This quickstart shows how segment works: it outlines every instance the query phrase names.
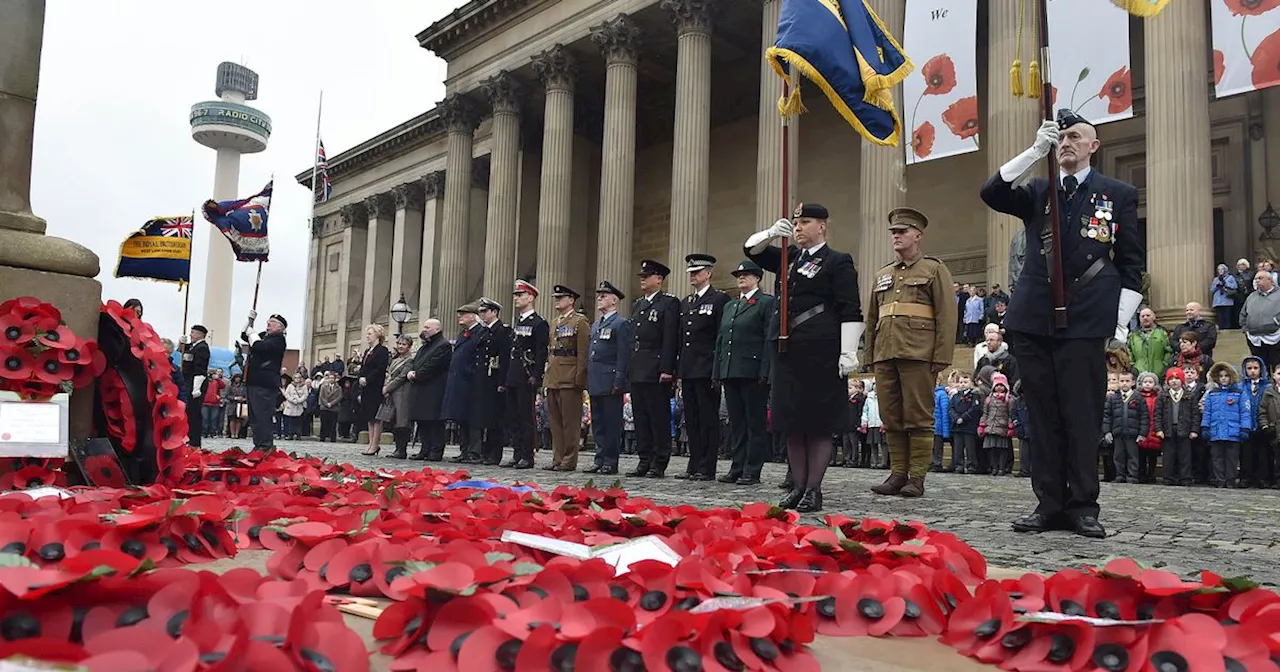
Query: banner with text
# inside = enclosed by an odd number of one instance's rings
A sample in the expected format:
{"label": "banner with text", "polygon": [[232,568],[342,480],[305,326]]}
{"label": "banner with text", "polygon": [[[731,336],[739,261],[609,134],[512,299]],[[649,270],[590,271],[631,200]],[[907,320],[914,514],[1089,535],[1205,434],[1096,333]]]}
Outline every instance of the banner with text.
{"label": "banner with text", "polygon": [[[1048,16],[1050,42],[1051,78],[1055,88],[1054,112],[1066,108],[1072,109],[1095,125],[1107,122],[1131,118],[1133,113],[1130,64],[1129,16],[1110,0],[1048,0]],[[1087,36],[1087,42],[1082,45],[1081,36]],[[1028,34],[1034,36],[1034,30],[1029,29]]]}
{"label": "banner with text", "polygon": [[1216,97],[1222,97],[1270,87],[1280,83],[1280,3],[1273,0],[1262,2],[1243,0],[1211,0],[1212,43],[1213,49],[1213,73]]}
{"label": "banner with text", "polygon": [[911,0],[906,4],[903,48],[912,58],[918,69],[903,81],[903,109],[908,111],[904,121],[911,134],[911,143],[906,148],[906,164],[912,164],[978,150],[980,129],[977,99],[977,61],[976,34],[977,0]]}

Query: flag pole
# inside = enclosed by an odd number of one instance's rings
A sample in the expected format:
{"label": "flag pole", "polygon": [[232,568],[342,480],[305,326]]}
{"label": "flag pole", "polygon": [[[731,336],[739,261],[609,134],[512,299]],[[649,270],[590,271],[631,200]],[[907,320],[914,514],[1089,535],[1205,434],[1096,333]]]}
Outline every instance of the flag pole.
{"label": "flag pole", "polygon": [[[1059,168],[1056,151],[1051,150],[1047,157],[1048,178],[1049,182],[1048,195],[1053,246],[1049,255],[1050,267],[1050,280],[1054,309],[1054,329],[1065,329],[1067,325],[1067,313],[1062,263],[1062,229],[1060,215],[1060,206],[1056,184],[1058,180]],[[1041,96],[1043,119],[1054,120],[1054,99],[1051,78],[1052,71],[1050,57],[1047,0],[1035,0],[1038,5],[1038,31],[1041,66],[1042,92]]]}
{"label": "flag pole", "polygon": [[[188,330],[189,304],[190,300],[190,270],[191,266],[189,255],[188,266],[187,282],[182,284],[182,290],[184,294],[184,305],[182,334],[186,334]],[[194,252],[194,242],[195,238],[194,231],[194,208],[191,217],[192,224],[191,251]]]}
{"label": "flag pole", "polygon": [[[787,352],[789,335],[789,255],[790,238],[781,238],[781,255],[779,267],[779,329],[778,352],[783,353]],[[781,186],[782,218],[788,218],[789,214],[790,151],[790,121],[789,114],[782,114],[781,155]],[[784,101],[789,97],[791,84],[789,80],[784,79],[782,97]]]}
{"label": "flag pole", "polygon": [[[264,260],[259,259],[257,263],[257,268],[255,282],[252,310],[256,313],[257,307]],[[273,186],[274,182],[274,174],[272,174],[268,184]]]}
{"label": "flag pole", "polygon": [[[310,212],[308,219],[308,233],[313,236],[315,211],[315,206],[318,199],[316,192],[317,187],[321,121],[323,102],[323,89],[319,94],[315,140],[313,147],[313,170],[311,180],[312,194]],[[311,272],[318,270],[314,268],[308,268],[308,277],[304,291],[304,303],[302,319],[302,357],[310,358],[311,335],[310,320],[312,289]],[[320,279],[318,271],[314,279],[318,283]],[[311,264],[309,252],[307,263]]]}

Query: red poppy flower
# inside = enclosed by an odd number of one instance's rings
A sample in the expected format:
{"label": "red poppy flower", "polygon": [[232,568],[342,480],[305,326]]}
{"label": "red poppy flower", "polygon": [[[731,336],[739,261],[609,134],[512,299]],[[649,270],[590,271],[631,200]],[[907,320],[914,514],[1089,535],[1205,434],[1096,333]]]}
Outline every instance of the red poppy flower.
{"label": "red poppy flower", "polygon": [[23,381],[32,377],[35,364],[35,358],[25,350],[11,350],[0,355],[0,379],[15,381]]}
{"label": "red poppy flower", "polygon": [[33,372],[38,381],[51,385],[57,385],[72,378],[74,374],[73,368],[62,363],[59,359],[57,350],[45,350],[36,357]]}
{"label": "red poppy flower", "polygon": [[1127,66],[1123,66],[1109,77],[1098,94],[1098,99],[1109,98],[1108,112],[1113,115],[1132,108],[1131,72]]}
{"label": "red poppy flower", "polygon": [[962,139],[972,138],[979,133],[978,105],[976,96],[969,96],[958,100],[948,107],[942,114],[942,119],[956,136]]}
{"label": "red poppy flower", "polygon": [[1054,670],[1087,670],[1095,650],[1095,631],[1099,629],[1080,622],[1065,622],[1056,624],[1027,624],[1016,627],[1001,637],[998,641],[994,640],[978,652],[977,659],[986,662],[1004,661],[1002,667],[1009,669],[1050,672]]}
{"label": "red poppy flower", "polygon": [[34,297],[20,297],[0,303],[0,315],[9,314],[15,315],[20,319],[31,323],[38,330],[51,329],[62,321],[61,313],[57,308]]}
{"label": "red poppy flower", "polygon": [[42,332],[37,339],[40,344],[53,349],[63,349],[75,347],[79,341],[75,334],[65,324],[59,324],[55,328]]}
{"label": "red poppy flower", "polygon": [[1210,617],[1199,614],[1191,614],[1157,626],[1151,633],[1147,653],[1147,661],[1152,669],[1197,670],[1223,669],[1222,650],[1227,642],[1226,634],[1221,626]]}
{"label": "red poppy flower", "polygon": [[929,121],[925,121],[916,128],[912,136],[912,143],[913,151],[916,157],[922,159],[930,155],[934,144],[936,132],[933,124]]}
{"label": "red poppy flower", "polygon": [[[1251,55],[1252,72],[1251,77],[1254,88],[1259,89],[1275,85],[1280,79],[1280,30],[1276,30],[1266,37],[1260,42]],[[1277,0],[1267,0],[1266,4],[1274,6]]]}
{"label": "red poppy flower", "polygon": [[991,641],[997,641],[1014,628],[1013,614],[1008,595],[996,581],[982,584],[975,592],[973,597],[959,605],[951,615],[947,631],[938,641],[955,648],[965,655],[971,655]]}
{"label": "red poppy flower", "polygon": [[35,330],[32,324],[13,313],[0,311],[0,344],[6,344],[15,346],[24,347],[35,338]]}
{"label": "red poppy flower", "polygon": [[940,54],[929,59],[921,69],[921,73],[927,85],[922,95],[939,95],[950,93],[955,87],[957,82],[955,68],[953,61],[947,54]]}
{"label": "red poppy flower", "polygon": [[1224,0],[1227,7],[1234,16],[1257,16],[1265,13],[1280,6],[1280,0]]}
{"label": "red poppy flower", "polygon": [[1225,64],[1224,53],[1220,50],[1215,49],[1213,52],[1213,63],[1214,83],[1216,87],[1221,81],[1225,71]]}
{"label": "red poppy flower", "polygon": [[98,454],[84,457],[83,474],[88,481],[88,485],[98,487],[123,488],[130,485],[124,475],[118,459],[114,454]]}

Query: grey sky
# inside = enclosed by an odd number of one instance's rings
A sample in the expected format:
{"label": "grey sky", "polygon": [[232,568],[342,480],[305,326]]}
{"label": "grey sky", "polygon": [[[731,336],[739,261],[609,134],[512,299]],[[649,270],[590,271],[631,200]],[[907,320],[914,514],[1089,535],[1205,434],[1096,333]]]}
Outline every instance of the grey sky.
{"label": "grey sky", "polygon": [[[38,104],[32,195],[34,212],[49,221],[48,234],[76,240],[100,255],[103,299],[141,298],[148,319],[163,336],[179,337],[184,301],[174,285],[113,277],[120,242],[153,216],[189,213],[212,194],[215,152],[192,141],[187,118],[192,103],[214,99],[215,70],[220,61],[239,61],[260,74],[259,99],[252,104],[272,118],[273,132],[267,151],[242,158],[239,186],[244,197],[257,191],[275,174],[276,188],[271,210],[271,260],[265,265],[258,313],[282,313],[291,322],[290,348],[300,347],[308,247],[309,194],[291,178],[312,161],[318,94],[325,90],[321,133],[330,157],[431,107],[444,96],[445,63],[417,45],[413,35],[452,10],[459,0],[376,0],[360,4],[338,0],[223,0],[210,4],[149,0],[102,2],[48,0]],[[206,245],[227,242],[197,213],[190,323],[200,323]],[[236,263],[231,322],[238,329],[251,305],[256,264]]]}

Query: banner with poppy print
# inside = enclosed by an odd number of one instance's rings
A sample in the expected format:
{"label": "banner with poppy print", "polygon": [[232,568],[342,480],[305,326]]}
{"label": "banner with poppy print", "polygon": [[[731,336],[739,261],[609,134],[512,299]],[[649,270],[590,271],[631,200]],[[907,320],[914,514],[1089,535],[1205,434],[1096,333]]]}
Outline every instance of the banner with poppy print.
{"label": "banner with poppy print", "polygon": [[[1051,79],[1055,88],[1054,110],[1071,109],[1095,125],[1133,117],[1133,104],[1130,64],[1129,16],[1109,0],[1049,0],[1047,12],[1050,40]],[[1024,58],[1024,64],[1033,56],[1029,52]],[[1081,36],[1087,36],[1086,42],[1081,43]]]}
{"label": "banner with poppy print", "polygon": [[912,0],[906,3],[903,48],[910,54],[918,69],[903,81],[903,121],[911,135],[911,142],[906,148],[907,165],[979,150],[979,122],[977,98],[977,0],[949,0],[943,3]]}
{"label": "banner with poppy print", "polygon": [[1280,0],[1210,0],[1212,29],[1213,73],[1216,97],[1223,97],[1274,86],[1280,83]]}

